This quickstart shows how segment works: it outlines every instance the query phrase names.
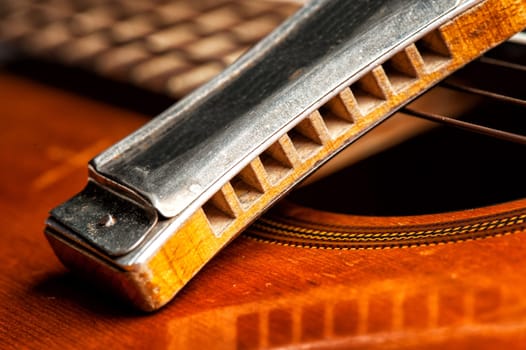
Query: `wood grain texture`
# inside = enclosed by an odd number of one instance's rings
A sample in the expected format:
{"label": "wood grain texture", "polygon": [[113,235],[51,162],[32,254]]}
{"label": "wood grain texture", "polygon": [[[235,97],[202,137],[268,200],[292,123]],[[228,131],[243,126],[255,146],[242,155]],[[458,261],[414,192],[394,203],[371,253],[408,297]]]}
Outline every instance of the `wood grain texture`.
{"label": "wood grain texture", "polygon": [[[273,182],[269,176],[270,168],[266,169],[260,155],[228,184],[234,189],[230,202],[239,202],[240,211],[228,209],[215,198],[197,211],[180,227],[176,229],[162,247],[145,258],[146,262],[126,267],[122,274],[110,266],[102,273],[105,263],[86,252],[87,257],[75,257],[75,248],[53,241],[58,238],[54,235],[49,236],[56,253],[67,265],[88,275],[94,275],[94,271],[101,275],[101,279],[134,304],[148,311],[156,310],[170,301],[203,266],[257,217],[282,193],[286,191],[315,165],[331,155],[349,140],[381,121],[394,110],[467,63],[522,29],[526,24],[526,10],[523,1],[513,0],[504,1],[486,0],[426,35],[397,54],[392,64],[387,62],[374,68],[355,83],[333,97],[336,101],[329,104],[307,118],[287,134],[293,147],[287,151],[297,153],[298,164],[272,176]],[[268,155],[275,153],[286,154],[287,150],[279,142]],[[334,117],[351,113],[334,125]],[[400,67],[392,81],[391,76],[395,67]],[[405,71],[411,72],[403,79],[399,78]],[[484,34],[488,27],[493,29],[489,35]]]}
{"label": "wood grain texture", "polygon": [[[2,73],[0,83],[2,122],[0,156],[3,170],[0,175],[1,236],[4,242],[0,247],[0,349],[132,348],[177,349],[213,348],[222,349],[249,349],[288,346],[292,347],[397,349],[432,348],[466,349],[522,348],[526,342],[526,307],[523,296],[526,292],[524,254],[526,232],[462,243],[412,248],[363,251],[338,251],[305,249],[260,243],[242,236],[231,244],[194,278],[173,302],[155,314],[146,315],[130,310],[128,305],[77,278],[63,267],[53,254],[42,233],[44,221],[50,208],[69,197],[84,185],[86,177],[85,162],[106,146],[147,121],[144,117]],[[355,220],[366,223],[366,219],[310,211],[303,213],[313,220],[350,224]],[[417,217],[397,218],[408,224]],[[368,218],[374,224],[379,224],[378,218]],[[428,220],[440,221],[442,217],[436,216]]]}
{"label": "wood grain texture", "polygon": [[[464,349],[525,348],[526,323],[524,246],[526,242],[524,230],[497,237],[460,243],[397,249],[354,251],[306,249],[266,244],[241,236],[218,255],[185,287],[175,300],[158,313],[146,315],[132,311],[122,301],[104,293],[70,273],[56,260],[42,233],[48,210],[76,193],[86,182],[86,161],[146,121],[145,117],[0,72],[0,81],[0,199],[2,244],[0,248],[0,349],[130,348],[177,349],[211,348],[226,349],[245,349],[281,347],[401,349],[432,348]],[[351,217],[305,210],[308,219],[349,225],[354,222],[379,224],[378,218]],[[299,156],[292,151],[290,138],[280,139],[281,146],[272,150],[280,164],[297,164]],[[392,224],[410,224],[418,217],[390,218]],[[501,210],[523,207],[523,201],[501,205]],[[432,216],[431,221],[447,220],[448,216]],[[233,189],[226,188],[223,192],[228,199]],[[462,212],[459,216],[471,218],[471,212]],[[459,45],[467,45],[465,39],[458,39]],[[499,18],[500,12],[487,14]]]}

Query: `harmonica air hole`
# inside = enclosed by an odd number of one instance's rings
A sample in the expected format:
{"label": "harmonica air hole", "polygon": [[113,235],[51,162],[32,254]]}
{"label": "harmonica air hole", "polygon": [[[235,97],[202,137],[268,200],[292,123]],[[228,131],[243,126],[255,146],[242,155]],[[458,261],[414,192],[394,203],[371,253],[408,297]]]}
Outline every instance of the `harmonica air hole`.
{"label": "harmonica air hole", "polygon": [[237,196],[231,184],[227,183],[216,193],[212,197],[202,208],[210,226],[210,227],[214,234],[219,236],[242,212],[241,206]]}
{"label": "harmonica air hole", "polygon": [[284,164],[270,155],[269,152],[265,152],[259,157],[267,174],[268,181],[273,185],[277,184],[291,172],[292,167],[284,165]]}
{"label": "harmonica air hole", "polygon": [[269,186],[266,172],[261,161],[259,157],[256,157],[252,162],[241,171],[238,175],[243,181],[255,189],[260,193],[264,193],[268,190]]}
{"label": "harmonica air hole", "polygon": [[235,218],[241,214],[242,210],[238,199],[233,188],[230,183],[226,183],[208,202],[208,203],[218,209],[225,214],[231,218]]}
{"label": "harmonica air hole", "polygon": [[281,165],[287,168],[291,169],[295,167],[299,164],[299,157],[295,148],[290,138],[285,134],[276,142],[267,149],[263,154],[262,160],[265,165],[268,158],[274,159],[276,161]]}
{"label": "harmonica air hole", "polygon": [[385,100],[389,99],[392,95],[392,88],[390,83],[387,78],[386,74],[382,66],[377,66],[359,80],[357,84],[366,92],[381,100]]}
{"label": "harmonica air hole", "polygon": [[230,182],[238,199],[241,206],[243,210],[247,210],[258,200],[262,193],[258,188],[245,181],[242,176],[238,174]]}
{"label": "harmonica air hole", "polygon": [[295,130],[312,141],[319,145],[323,145],[329,140],[330,136],[326,126],[319,112],[315,111],[296,126]]}
{"label": "harmonica air hole", "polygon": [[203,212],[214,235],[219,236],[227,229],[234,220],[234,219],[224,213],[216,207],[209,202],[202,207]]}
{"label": "harmonica air hole", "polygon": [[319,111],[322,116],[325,126],[331,138],[335,139],[349,130],[353,124],[347,120],[339,117],[329,109],[323,106]]}
{"label": "harmonica air hole", "polygon": [[383,64],[384,71],[391,84],[393,91],[396,93],[403,90],[415,82],[418,76],[418,71],[416,66],[409,55],[407,50],[403,50],[395,55]]}
{"label": "harmonica air hole", "polygon": [[326,108],[330,110],[332,114],[350,123],[354,123],[355,120],[360,118],[362,115],[358,108],[358,104],[354,95],[349,88],[344,88],[343,90],[325,104],[322,108]]}
{"label": "harmonica air hole", "polygon": [[416,42],[416,46],[424,63],[424,71],[429,72],[436,71],[441,67],[448,63],[449,59],[452,57],[448,47],[443,38],[439,30],[436,30],[431,32]]}
{"label": "harmonica air hole", "polygon": [[301,160],[304,161],[310,158],[316,154],[322,147],[317,143],[311,139],[305,136],[299,131],[297,127],[289,131],[288,135],[292,142]]}
{"label": "harmonica air hole", "polygon": [[366,115],[370,113],[374,110],[381,106],[385,101],[385,97],[382,90],[372,72],[369,72],[357,82],[350,86],[350,91],[351,90],[354,96],[357,103],[359,109],[362,115]]}

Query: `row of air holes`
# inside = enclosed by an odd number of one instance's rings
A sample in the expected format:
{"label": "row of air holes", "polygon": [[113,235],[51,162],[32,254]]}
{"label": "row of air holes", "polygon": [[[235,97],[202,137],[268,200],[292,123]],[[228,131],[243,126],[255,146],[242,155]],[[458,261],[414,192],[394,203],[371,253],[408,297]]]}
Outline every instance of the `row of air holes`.
{"label": "row of air holes", "polygon": [[[370,113],[384,103],[388,97],[378,75],[372,73],[377,67],[358,81],[342,91],[335,97],[300,123],[281,138],[228,183],[203,206],[203,210],[214,233],[219,236],[235,219],[240,213],[247,210],[270,188],[278,184],[297,167],[303,162],[318,153],[324,144],[349,130],[355,120]],[[420,75],[436,71],[449,61],[450,53],[439,31],[436,30],[395,55],[380,66],[383,70],[394,93],[400,92],[416,81]]]}

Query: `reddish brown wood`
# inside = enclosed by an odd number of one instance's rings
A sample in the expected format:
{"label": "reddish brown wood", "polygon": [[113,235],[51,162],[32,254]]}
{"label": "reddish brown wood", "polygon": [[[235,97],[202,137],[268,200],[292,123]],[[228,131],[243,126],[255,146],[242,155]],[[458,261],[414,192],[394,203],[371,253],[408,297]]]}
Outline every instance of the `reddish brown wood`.
{"label": "reddish brown wood", "polygon": [[[115,269],[107,264],[105,260],[88,253],[82,253],[50,231],[48,236],[56,254],[65,265],[86,275],[99,278],[98,283],[108,285],[142,310],[153,311],[161,307],[174,298],[190,279],[222,249],[236,237],[280,195],[285,192],[309,170],[329,157],[347,142],[382,120],[393,111],[467,63],[522,29],[526,24],[526,15],[522,0],[485,0],[448,21],[400,51],[392,63],[385,63],[371,68],[370,72],[341,92],[331,95],[337,101],[327,104],[286,134],[294,149],[283,148],[286,138],[272,147],[269,155],[264,152],[251,160],[250,165],[234,177],[201,208],[191,208],[181,225],[170,226],[171,231],[157,250],[136,256],[140,263],[124,267],[125,272]],[[293,158],[300,159],[298,166],[276,171],[276,166],[266,167],[264,159],[275,153],[276,149],[283,155],[295,150],[298,155],[287,160],[294,164]],[[488,27],[493,29],[481,37],[481,33]],[[281,156],[273,160],[274,164],[280,160]]]}
{"label": "reddish brown wood", "polygon": [[[526,292],[524,254],[525,232],[461,243],[398,249],[340,251],[298,248],[258,242],[242,236],[219,255],[187,286],[177,298],[158,313],[144,315],[70,274],[56,259],[42,233],[48,210],[78,191],[86,181],[86,162],[98,152],[145,122],[145,117],[3,73],[0,77],[1,126],[0,131],[0,210],[1,243],[0,248],[0,349],[39,348],[127,349],[132,348],[211,348],[234,349],[303,345],[326,348],[462,348],[493,349],[498,347],[522,348],[526,342],[526,307],[523,296]],[[356,218],[305,210],[311,220],[353,223]],[[523,201],[505,205],[523,207]],[[445,216],[436,216],[434,220],[445,220]],[[419,218],[403,218],[407,223]]]}

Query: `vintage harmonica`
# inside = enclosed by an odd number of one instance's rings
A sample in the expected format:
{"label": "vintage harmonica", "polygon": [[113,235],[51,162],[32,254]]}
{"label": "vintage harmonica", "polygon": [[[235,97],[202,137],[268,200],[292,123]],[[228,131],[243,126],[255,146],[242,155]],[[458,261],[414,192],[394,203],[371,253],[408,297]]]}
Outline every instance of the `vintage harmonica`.
{"label": "vintage harmonica", "polygon": [[79,194],[51,211],[45,232],[55,252],[64,264],[117,291],[141,309],[151,311],[164,305],[219,251],[274,202],[325,161],[385,119],[396,110],[465,64],[524,28],[526,24],[526,6],[523,0],[440,0],[432,1],[404,0],[378,1],[317,0],[310,2],[216,78],[198,89],[139,130],[102,153],[89,163],[89,183]]}

